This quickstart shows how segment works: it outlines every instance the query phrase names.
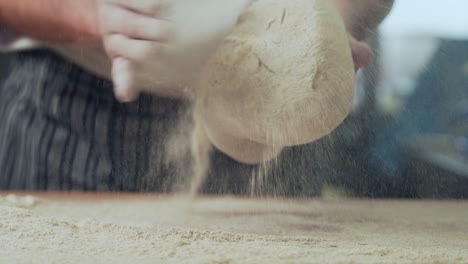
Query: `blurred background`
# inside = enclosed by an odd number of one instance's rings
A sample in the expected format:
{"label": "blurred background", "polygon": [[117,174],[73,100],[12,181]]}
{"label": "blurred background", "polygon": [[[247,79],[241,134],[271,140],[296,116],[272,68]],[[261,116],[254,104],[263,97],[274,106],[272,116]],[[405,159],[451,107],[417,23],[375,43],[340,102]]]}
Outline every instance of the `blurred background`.
{"label": "blurred background", "polygon": [[[413,198],[468,198],[468,0],[413,0],[409,1],[397,0],[394,9],[388,18],[381,26],[373,42],[377,55],[377,59],[374,66],[364,71],[358,82],[358,88],[354,113],[330,138],[335,144],[335,157],[343,157],[343,163],[336,173],[332,171],[329,183],[357,196]],[[341,163],[337,159],[335,165]]]}
{"label": "blurred background", "polygon": [[[291,152],[293,156],[306,156],[305,177],[311,185],[303,184],[302,188],[312,195],[331,190],[359,197],[416,198],[468,198],[468,0],[397,0],[395,8],[371,41],[376,50],[377,58],[373,66],[359,73],[354,111],[350,117],[332,135],[312,144],[312,153]],[[0,77],[7,59],[3,56],[0,60]]]}

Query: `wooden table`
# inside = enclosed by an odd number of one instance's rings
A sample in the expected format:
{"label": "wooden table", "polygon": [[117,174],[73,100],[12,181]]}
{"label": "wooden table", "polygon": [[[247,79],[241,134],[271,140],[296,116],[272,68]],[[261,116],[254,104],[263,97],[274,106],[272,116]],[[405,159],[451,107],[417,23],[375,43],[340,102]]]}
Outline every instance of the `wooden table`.
{"label": "wooden table", "polygon": [[[26,208],[9,209],[9,205],[0,199],[0,242],[6,236],[9,242],[0,247],[0,263],[13,263],[9,257],[20,256],[15,262],[30,263],[33,258],[38,263],[133,263],[138,258],[140,263],[178,263],[176,257],[192,259],[199,257],[199,253],[209,257],[215,263],[468,263],[468,201],[380,200],[295,200],[270,199],[256,200],[243,197],[200,197],[193,201],[162,195],[128,194],[56,193],[16,193],[16,198],[28,194],[39,198],[39,202]],[[175,247],[182,247],[173,254],[162,250]]]}

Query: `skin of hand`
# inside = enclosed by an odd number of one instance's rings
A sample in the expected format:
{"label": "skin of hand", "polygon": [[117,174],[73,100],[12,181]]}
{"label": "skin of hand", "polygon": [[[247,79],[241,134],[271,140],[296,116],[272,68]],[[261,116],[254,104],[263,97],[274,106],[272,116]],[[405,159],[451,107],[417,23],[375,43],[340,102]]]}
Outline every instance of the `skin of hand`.
{"label": "skin of hand", "polygon": [[[116,83],[116,93],[125,101],[136,99],[138,93],[144,91],[163,96],[184,96],[183,84],[193,78],[210,53],[235,24],[239,16],[252,0],[226,1],[220,9],[219,0],[132,0],[34,0],[0,0],[0,23],[20,33],[46,42],[100,45],[102,40],[107,51],[113,60],[113,76]],[[349,40],[356,68],[362,68],[371,63],[373,57],[372,50],[364,41],[367,35],[372,32],[391,10],[394,0],[328,0],[334,4],[342,16],[349,34]],[[231,151],[232,157],[246,163],[257,163],[275,157],[282,149],[259,145],[254,142],[247,142],[225,135],[224,146]],[[215,16],[204,17],[210,9]],[[220,17],[224,23],[211,23]],[[245,149],[250,149],[250,155],[245,155]],[[148,87],[145,91],[137,88],[141,86]],[[200,51],[199,56],[193,56],[194,52]]]}
{"label": "skin of hand", "polygon": [[235,26],[244,9],[250,4],[252,0],[232,0],[221,2],[217,0],[135,0],[131,1],[123,0],[101,0],[99,5],[100,29],[104,37],[104,47],[113,60],[112,74],[115,93],[119,100],[126,102],[135,100],[140,92],[146,92],[166,96],[184,97],[186,93],[186,86],[193,81],[222,40],[226,37]]}
{"label": "skin of hand", "polygon": [[[190,62],[190,52],[184,52],[182,48],[193,51],[200,47],[200,43],[193,40],[200,36],[186,31],[188,44],[195,44],[194,49],[171,38],[171,32],[178,32],[174,27],[187,25],[194,23],[196,19],[184,23],[168,25],[162,23],[190,17],[189,13],[177,17],[177,11],[183,14],[183,6],[176,7],[172,10],[176,15],[173,16],[174,20],[168,19],[164,12],[170,12],[171,9],[162,2],[152,2],[156,6],[149,7],[150,0],[141,1],[141,5],[129,6],[125,0],[105,0],[110,7],[123,7],[124,10],[113,9],[114,15],[101,15],[101,17],[108,17],[123,21],[134,21],[125,25],[118,25],[118,21],[102,21],[103,34],[109,36],[104,39],[108,53],[113,57],[113,74],[117,95],[124,101],[134,100],[140,92],[150,92],[160,95],[165,93],[176,96],[183,96],[183,92],[180,86],[176,86],[175,92],[161,87],[166,83],[174,85],[170,78],[182,78],[181,74],[190,72],[194,66],[202,67],[204,59],[196,59],[194,63]],[[375,28],[389,12],[393,1],[379,0],[361,0],[357,3],[350,0],[328,0],[333,3],[342,16],[349,34],[349,41],[356,69],[369,65],[373,59],[373,53],[369,45],[365,43],[365,36]],[[221,150],[233,158],[244,163],[256,164],[273,158],[281,152],[281,148],[261,145],[254,142],[249,142],[218,131],[206,131],[206,133],[218,133],[217,138],[223,138]],[[203,56],[207,56],[234,25],[243,9],[237,9],[234,16],[223,26],[214,31],[209,26],[205,37],[216,44],[203,43],[209,47],[202,52]],[[189,57],[187,68],[178,68],[177,64],[171,64],[184,62],[185,58],[176,54],[162,51],[161,45],[168,47],[174,46],[173,51]],[[137,90],[138,85],[145,85],[156,87],[148,90]],[[167,80],[158,79],[159,74],[168,77]],[[194,76],[183,76],[183,79],[190,81]],[[194,10],[192,6],[184,10],[188,12]],[[144,13],[144,10],[154,10],[150,13]],[[142,26],[153,23],[153,27]],[[179,37],[179,41],[185,40],[183,37]],[[222,32],[214,35],[212,32]],[[148,60],[155,64],[148,64]],[[373,15],[367,15],[372,11]],[[158,59],[164,63],[158,63]]]}
{"label": "skin of hand", "polygon": [[[134,101],[142,91],[155,94],[160,96],[185,97],[191,92],[185,89],[187,84],[194,81],[203,65],[222,39],[228,34],[243,11],[253,0],[229,0],[229,8],[224,2],[222,7],[214,0],[206,0],[195,2],[188,0],[169,1],[165,0],[136,0],[132,1],[118,0],[99,0],[100,26],[101,32],[104,36],[104,47],[113,60],[112,73],[117,98],[124,102]],[[332,2],[343,17],[347,29],[349,33],[349,41],[356,70],[367,66],[373,61],[374,55],[372,50],[364,40],[367,35],[374,30],[390,11],[394,0],[327,0]]]}
{"label": "skin of hand", "polygon": [[328,0],[335,6],[343,18],[348,32],[358,41],[362,41],[376,30],[377,26],[382,22],[392,9],[395,0]]}
{"label": "skin of hand", "polygon": [[46,42],[75,43],[89,45],[100,45],[101,41],[101,37],[98,30],[97,21],[96,0],[29,0],[0,0],[0,24],[9,28],[21,34]]}
{"label": "skin of hand", "polygon": [[389,13],[393,6],[394,0],[329,0],[337,9],[344,21],[348,33],[350,45],[356,70],[367,66],[372,63],[374,56],[373,51],[365,41],[368,36],[375,32],[377,27]]}

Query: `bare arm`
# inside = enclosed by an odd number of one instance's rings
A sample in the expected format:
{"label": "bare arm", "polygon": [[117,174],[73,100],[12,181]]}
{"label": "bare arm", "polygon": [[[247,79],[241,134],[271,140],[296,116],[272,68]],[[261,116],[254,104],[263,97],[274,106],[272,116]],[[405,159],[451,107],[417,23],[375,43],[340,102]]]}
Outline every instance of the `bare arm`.
{"label": "bare arm", "polygon": [[97,23],[96,0],[0,0],[0,24],[4,25],[19,33],[41,40],[59,42],[90,43],[98,43],[101,41]]}

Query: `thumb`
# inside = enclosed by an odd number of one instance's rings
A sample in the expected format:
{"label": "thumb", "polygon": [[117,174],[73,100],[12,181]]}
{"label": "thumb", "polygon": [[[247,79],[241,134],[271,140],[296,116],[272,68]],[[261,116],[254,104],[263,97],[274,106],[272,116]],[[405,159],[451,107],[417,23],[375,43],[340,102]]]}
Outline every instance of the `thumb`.
{"label": "thumb", "polygon": [[373,62],[374,58],[374,54],[371,47],[366,43],[364,42],[358,41],[351,36],[349,36],[351,49],[354,63],[356,69],[364,68],[371,64]]}
{"label": "thumb", "polygon": [[118,58],[113,59],[112,68],[112,77],[114,84],[114,92],[117,99],[121,102],[125,103],[134,101],[139,97],[139,92],[135,89],[131,69],[131,62],[128,60],[121,57],[116,57]]}

